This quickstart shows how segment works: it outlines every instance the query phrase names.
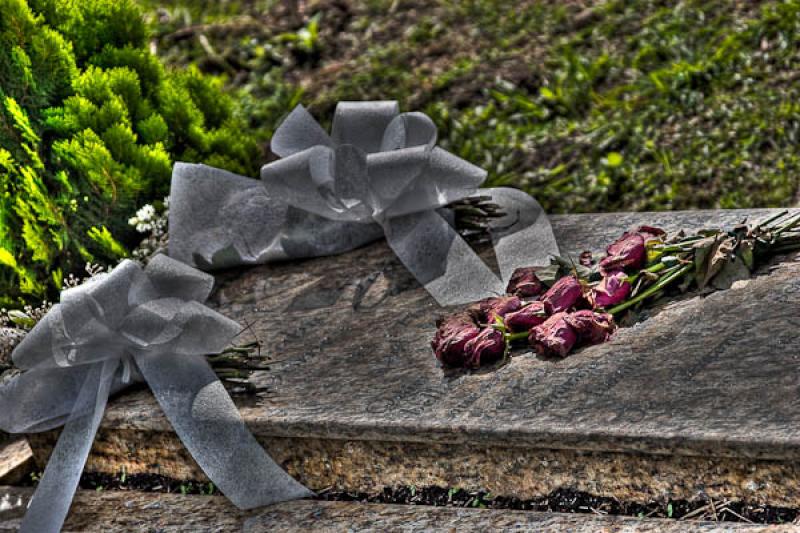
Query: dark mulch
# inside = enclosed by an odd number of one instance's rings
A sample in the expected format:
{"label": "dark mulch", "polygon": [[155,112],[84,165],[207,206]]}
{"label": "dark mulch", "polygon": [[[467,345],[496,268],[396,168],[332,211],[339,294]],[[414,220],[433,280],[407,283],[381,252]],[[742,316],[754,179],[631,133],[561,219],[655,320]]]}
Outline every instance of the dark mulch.
{"label": "dark mulch", "polygon": [[356,501],[374,503],[393,503],[419,505],[449,506],[523,510],[569,513],[592,513],[641,517],[682,518],[688,515],[692,518],[714,520],[723,521],[752,522],[766,524],[791,523],[800,517],[800,510],[780,507],[749,504],[745,502],[714,501],[713,508],[709,500],[688,501],[684,500],[652,501],[645,504],[621,501],[613,498],[594,496],[590,494],[566,489],[559,489],[544,497],[527,500],[504,497],[494,497],[489,493],[482,491],[472,492],[459,489],[435,487],[403,487],[395,489],[386,488],[379,494],[350,493],[331,491],[324,491],[319,494],[320,499],[331,501]]}
{"label": "dark mulch", "polygon": [[[83,472],[79,484],[80,488],[90,490],[134,490],[144,492],[177,493],[198,495],[202,494],[206,495],[219,494],[218,490],[212,483],[189,480],[179,480],[155,474],[124,474],[113,475],[97,473],[89,473]],[[33,486],[37,485],[42,472],[35,472],[17,485],[22,486]]]}
{"label": "dark mulch", "polygon": [[83,473],[80,482],[80,487],[85,489],[104,490],[134,490],[146,492],[155,492],[210,495],[219,493],[218,489],[210,482],[203,482],[188,480],[178,480],[155,474],[136,474],[128,475],[122,474],[114,476],[106,474],[92,473]]}

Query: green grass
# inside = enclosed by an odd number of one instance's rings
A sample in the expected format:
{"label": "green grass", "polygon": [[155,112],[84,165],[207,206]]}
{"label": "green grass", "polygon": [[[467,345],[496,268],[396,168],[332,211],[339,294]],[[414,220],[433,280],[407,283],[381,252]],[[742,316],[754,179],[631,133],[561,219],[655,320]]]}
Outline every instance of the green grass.
{"label": "green grass", "polygon": [[[176,65],[192,62],[225,76],[232,87],[246,96],[251,119],[271,129],[292,104],[301,100],[326,119],[339,99],[397,98],[405,109],[422,109],[440,125],[440,144],[490,171],[490,185],[508,184],[529,190],[551,212],[782,206],[793,204],[798,189],[800,98],[800,1],[755,3],[718,1],[656,2],[609,1],[579,8],[569,3],[525,1],[512,5],[492,0],[420,2],[372,0],[346,3],[346,10],[315,2],[295,18],[273,2],[204,2],[184,9],[174,0],[166,11],[181,12],[181,17],[153,18],[161,56]],[[200,43],[199,34],[176,43],[165,36],[185,26],[199,23],[215,26],[202,32],[231,68],[216,66]],[[244,19],[260,23],[245,31],[235,31]],[[307,32],[313,18],[318,27],[310,42]]]}

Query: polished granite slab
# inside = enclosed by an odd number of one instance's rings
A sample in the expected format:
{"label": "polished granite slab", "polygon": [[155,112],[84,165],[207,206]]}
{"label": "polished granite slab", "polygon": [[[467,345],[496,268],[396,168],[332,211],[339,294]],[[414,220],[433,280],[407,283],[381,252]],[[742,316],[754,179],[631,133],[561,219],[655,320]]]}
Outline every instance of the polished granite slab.
{"label": "polished granite slab", "polygon": [[[259,434],[379,440],[452,441],[655,451],[708,452],[776,458],[800,457],[800,347],[800,280],[798,263],[787,263],[768,276],[757,277],[744,287],[681,302],[632,328],[621,330],[612,342],[584,349],[562,361],[544,361],[530,354],[517,356],[503,368],[473,373],[441,370],[429,347],[437,314],[443,313],[380,242],[345,255],[223,273],[212,301],[216,308],[233,319],[250,324],[268,356],[280,361],[254,380],[269,390],[255,402],[243,400],[242,414]],[[765,215],[761,212],[704,212],[584,215],[552,217],[563,253],[576,256],[583,250],[602,248],[624,230],[646,222],[669,230],[732,224],[749,215],[753,220]],[[110,409],[105,424],[146,429],[168,428],[158,409],[133,410],[131,403],[119,402]]]}

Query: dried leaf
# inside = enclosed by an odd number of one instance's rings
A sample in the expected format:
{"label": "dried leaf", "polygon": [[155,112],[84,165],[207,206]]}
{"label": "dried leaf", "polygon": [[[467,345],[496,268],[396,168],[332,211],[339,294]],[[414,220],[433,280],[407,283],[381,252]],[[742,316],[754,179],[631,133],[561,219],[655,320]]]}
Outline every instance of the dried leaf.
{"label": "dried leaf", "polygon": [[660,275],[658,273],[650,272],[645,270],[641,272],[641,277],[642,277],[649,281],[656,282],[660,279]]}
{"label": "dried leaf", "polygon": [[587,267],[569,258],[566,258],[555,256],[550,261],[554,262],[563,269],[562,274],[575,271],[578,277],[582,279],[588,279],[595,273],[596,269],[592,267]]}
{"label": "dried leaf", "polygon": [[731,262],[736,245],[736,239],[733,237],[726,237],[719,235],[709,254],[709,262],[702,280],[699,284],[699,288],[702,289],[724,268],[727,263]]}
{"label": "dried leaf", "polygon": [[536,276],[545,284],[550,286],[560,277],[561,273],[561,267],[558,263],[551,260],[551,264],[547,267],[545,267],[536,270]]}
{"label": "dried leaf", "polygon": [[686,293],[694,280],[695,279],[691,276],[684,276],[684,278],[678,286],[678,290],[682,293]]}
{"label": "dried leaf", "polygon": [[707,237],[692,243],[692,247],[694,250],[694,254],[695,276],[699,284],[704,279],[707,268],[707,263],[712,251],[712,249],[715,245],[717,240],[716,237]]}
{"label": "dried leaf", "polygon": [[741,258],[737,255],[732,260],[725,263],[722,269],[714,278],[710,284],[717,290],[722,290],[729,289],[736,281],[749,279],[751,275],[751,271],[745,264]]}
{"label": "dried leaf", "polygon": [[748,238],[743,238],[739,243],[737,250],[737,254],[748,268],[751,272],[753,270],[755,262],[754,258],[755,240]]}
{"label": "dried leaf", "polygon": [[680,229],[678,232],[674,233],[672,237],[668,238],[665,242],[667,244],[675,244],[680,242],[686,237],[686,233],[684,229]]}

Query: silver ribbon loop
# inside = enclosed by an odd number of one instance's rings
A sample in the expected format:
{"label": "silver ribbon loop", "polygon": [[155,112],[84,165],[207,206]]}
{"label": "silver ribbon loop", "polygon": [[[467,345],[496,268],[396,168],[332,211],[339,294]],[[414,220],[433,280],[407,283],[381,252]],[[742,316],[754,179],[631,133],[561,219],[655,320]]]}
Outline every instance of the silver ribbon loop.
{"label": "silver ribbon loop", "polygon": [[[173,171],[170,216],[170,256],[205,269],[342,253],[384,236],[391,248],[440,305],[453,305],[502,293],[514,269],[521,266],[545,266],[551,255],[558,255],[557,243],[541,206],[527,194],[510,189],[479,189],[487,172],[436,146],[437,130],[431,119],[422,113],[400,113],[396,101],[340,102],[337,106],[330,136],[302,106],[297,106],[278,127],[272,139],[272,150],[282,158],[261,168],[262,183],[203,165],[176,164]],[[494,222],[490,228],[501,276],[495,275],[439,213],[443,206],[474,195],[490,196],[508,215]]]}
{"label": "silver ribbon loop", "polygon": [[0,388],[0,429],[15,433],[42,431],[64,426],[21,527],[23,532],[58,532],[63,524],[110,395],[136,380],[147,383],[185,446],[211,480],[237,507],[249,508],[313,494],[283,471],[267,454],[245,426],[234,404],[203,355],[223,350],[241,329],[238,324],[203,305],[213,286],[213,277],[163,255],[153,258],[144,270],[131,261],[125,261],[111,272],[62,293],[61,302],[52,309],[21,342],[12,355],[15,365],[26,371]]}

